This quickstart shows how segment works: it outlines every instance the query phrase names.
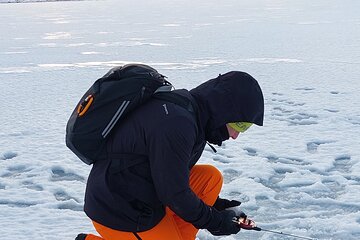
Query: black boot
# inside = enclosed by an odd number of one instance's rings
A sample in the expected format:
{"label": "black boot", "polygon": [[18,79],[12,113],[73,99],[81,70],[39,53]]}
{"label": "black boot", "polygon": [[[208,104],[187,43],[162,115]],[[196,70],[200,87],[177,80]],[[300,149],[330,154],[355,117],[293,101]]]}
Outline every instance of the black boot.
{"label": "black boot", "polygon": [[87,234],[80,233],[82,234],[78,234],[78,236],[74,239],[77,240],[85,240],[87,236]]}

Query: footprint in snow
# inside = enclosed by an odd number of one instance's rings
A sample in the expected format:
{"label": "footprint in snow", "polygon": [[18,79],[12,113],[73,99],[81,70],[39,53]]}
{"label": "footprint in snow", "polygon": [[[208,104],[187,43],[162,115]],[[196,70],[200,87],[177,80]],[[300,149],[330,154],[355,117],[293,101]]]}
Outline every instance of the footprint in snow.
{"label": "footprint in snow", "polygon": [[293,112],[293,110],[288,110],[282,107],[275,107],[274,106],[272,115],[277,116],[283,116],[285,114],[289,114]]}
{"label": "footprint in snow", "polygon": [[223,146],[222,144],[221,148],[218,148],[216,153],[215,154],[215,155],[220,156],[225,158],[229,158],[230,159],[236,157],[228,152],[230,151],[225,150],[226,148],[226,146],[223,142]]}
{"label": "footprint in snow", "polygon": [[319,146],[323,144],[332,143],[335,141],[318,140],[316,141],[312,141],[307,143],[307,151],[310,153],[316,153],[318,149]]}
{"label": "footprint in snow", "polygon": [[[306,104],[304,103],[298,103],[294,101],[283,99],[274,98],[270,100],[277,106],[273,106],[273,110],[271,114],[272,118],[281,121],[285,121],[289,123],[289,125],[309,125],[318,124],[317,120],[318,116],[317,115],[303,112],[294,112],[297,111],[299,106],[303,106]],[[310,88],[302,88],[298,90],[303,90],[310,91],[314,89]],[[291,108],[293,109],[288,109]]]}
{"label": "footprint in snow", "polygon": [[264,195],[256,195],[255,198],[256,201],[256,205],[263,207],[265,207],[276,208],[277,204],[275,201],[270,200],[268,196]]}
{"label": "footprint in snow", "polygon": [[259,183],[266,187],[271,189],[276,192],[282,191],[281,190],[281,189],[278,185],[285,177],[285,175],[283,174],[276,174],[272,176],[268,179],[266,179],[260,178],[258,181]]}
{"label": "footprint in snow", "polygon": [[285,167],[275,167],[274,169],[275,173],[279,175],[283,175],[287,173],[291,173],[295,171],[291,168]]}
{"label": "footprint in snow", "polygon": [[29,169],[24,165],[16,165],[8,167],[7,171],[8,172],[4,174],[0,177],[9,178],[15,178],[22,175],[24,173],[31,171],[31,169]]}
{"label": "footprint in snow", "polygon": [[228,193],[228,197],[231,199],[235,199],[241,202],[242,203],[248,202],[250,201],[250,197],[247,195],[237,191],[232,191]]}
{"label": "footprint in snow", "polygon": [[3,199],[5,200],[0,200],[0,205],[5,205],[9,207],[13,207],[22,208],[33,206],[38,204],[33,202],[19,201],[14,201],[6,199],[7,200]]}
{"label": "footprint in snow", "polygon": [[284,167],[276,167],[274,168],[275,174],[269,178],[268,185],[269,187],[274,189],[274,190],[279,188],[276,184],[280,183],[285,177],[286,174],[294,172],[294,170],[290,168]]}
{"label": "footprint in snow", "polygon": [[352,181],[348,183],[351,185],[360,185],[360,176],[348,175],[344,176],[344,179],[345,177],[348,181]]}
{"label": "footprint in snow", "polygon": [[317,197],[325,197],[335,199],[345,191],[345,186],[334,180],[329,179],[325,179],[320,182],[330,191],[318,191],[315,193],[313,194],[317,194]]}
{"label": "footprint in snow", "polygon": [[243,173],[234,169],[228,168],[230,169],[226,169],[222,171],[223,175],[224,183],[226,184],[231,182],[239,177]]}
{"label": "footprint in snow", "polygon": [[41,185],[35,184],[31,181],[25,181],[21,184],[25,187],[32,190],[39,191],[43,191],[43,187]]}
{"label": "footprint in snow", "polygon": [[288,121],[290,125],[312,125],[317,124],[319,123],[315,120],[319,117],[318,116],[314,114],[302,113],[297,113],[288,117]]}
{"label": "footprint in snow", "polygon": [[68,172],[63,169],[60,167],[53,167],[51,171],[51,180],[54,181],[76,181],[85,182],[85,178],[81,176],[74,173]]}
{"label": "footprint in snow", "polygon": [[272,102],[281,104],[282,105],[286,105],[292,107],[303,106],[306,104],[304,103],[297,103],[293,101],[285,99],[280,99],[275,98],[271,99]]}
{"label": "footprint in snow", "polygon": [[14,158],[18,156],[19,155],[15,152],[9,151],[7,151],[3,153],[0,155],[0,160],[6,160]]}
{"label": "footprint in snow", "polygon": [[297,88],[294,90],[300,91],[304,91],[304,92],[308,91],[312,91],[316,89],[315,88],[307,87],[300,87],[302,88]]}
{"label": "footprint in snow", "polygon": [[338,113],[339,111],[340,110],[332,109],[323,109],[326,111],[332,113]]}
{"label": "footprint in snow", "polygon": [[59,190],[54,193],[55,200],[56,199],[58,201],[64,201],[73,200],[78,203],[79,203],[79,200],[74,197],[70,196],[69,194],[62,190]]}
{"label": "footprint in snow", "polygon": [[213,157],[213,160],[216,162],[218,162],[226,164],[231,163],[231,162],[228,157],[219,155],[217,155]]}
{"label": "footprint in snow", "polygon": [[77,202],[73,199],[72,199],[65,201],[58,204],[57,203],[57,208],[60,209],[65,209],[75,211],[83,211],[83,205]]}
{"label": "footprint in snow", "polygon": [[257,155],[257,150],[253,148],[247,147],[249,148],[244,148],[244,150],[245,150],[247,155],[252,156],[257,156],[258,154]]}
{"label": "footprint in snow", "polygon": [[360,117],[354,116],[356,117],[349,117],[348,120],[351,124],[356,125],[360,125]]}
{"label": "footprint in snow", "polygon": [[269,155],[265,157],[270,161],[273,161],[274,162],[280,158],[274,155]]}
{"label": "footprint in snow", "polygon": [[270,156],[266,156],[266,157],[270,162],[286,164],[297,165],[309,165],[312,164],[302,159],[293,157],[280,157],[272,155],[268,155]]}
{"label": "footprint in snow", "polygon": [[292,110],[285,109],[284,107],[274,107],[271,116],[275,119],[279,121],[283,121],[288,122],[290,126],[293,125],[311,125],[318,124],[317,120],[318,116],[314,114],[305,113],[299,112],[301,113],[296,113]]}
{"label": "footprint in snow", "polygon": [[345,155],[340,155],[335,158],[334,162],[333,167],[330,171],[338,171],[344,173],[349,173],[352,166],[351,162],[350,164],[351,157],[350,155],[344,154]]}

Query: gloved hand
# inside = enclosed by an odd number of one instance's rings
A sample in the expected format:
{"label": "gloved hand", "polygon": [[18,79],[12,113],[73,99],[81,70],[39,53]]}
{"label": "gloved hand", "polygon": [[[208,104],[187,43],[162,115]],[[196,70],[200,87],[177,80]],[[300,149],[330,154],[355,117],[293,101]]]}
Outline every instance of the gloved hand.
{"label": "gloved hand", "polygon": [[241,202],[237,201],[238,200],[233,200],[223,199],[219,197],[218,197],[216,201],[213,206],[213,207],[219,211],[225,210],[227,208],[233,207],[240,206]]}
{"label": "gloved hand", "polygon": [[238,233],[240,230],[239,224],[235,221],[233,221],[237,219],[236,213],[234,211],[230,210],[224,210],[220,212],[221,217],[221,221],[220,225],[215,228],[209,229],[210,228],[207,229],[211,234],[216,236],[225,235],[229,235]]}

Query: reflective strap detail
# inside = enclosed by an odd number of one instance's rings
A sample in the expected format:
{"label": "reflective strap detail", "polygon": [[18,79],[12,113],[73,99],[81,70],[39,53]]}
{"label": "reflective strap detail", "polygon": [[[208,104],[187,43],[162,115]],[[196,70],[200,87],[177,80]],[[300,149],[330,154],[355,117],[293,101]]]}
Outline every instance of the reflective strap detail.
{"label": "reflective strap detail", "polygon": [[103,138],[107,138],[106,137],[110,132],[115,125],[116,123],[124,112],[128,105],[129,105],[130,101],[124,101],[120,106],[115,114],[111,120],[102,133]]}
{"label": "reflective strap detail", "polygon": [[153,93],[163,92],[167,92],[172,91],[170,90],[174,87],[171,85],[165,85],[160,87]]}

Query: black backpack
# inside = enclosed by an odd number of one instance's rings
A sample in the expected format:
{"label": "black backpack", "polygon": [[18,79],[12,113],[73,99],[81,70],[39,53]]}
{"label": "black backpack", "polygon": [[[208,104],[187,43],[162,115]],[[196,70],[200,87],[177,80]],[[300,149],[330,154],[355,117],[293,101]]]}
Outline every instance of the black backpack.
{"label": "black backpack", "polygon": [[66,144],[81,160],[87,164],[91,164],[100,159],[106,158],[106,141],[112,130],[124,117],[128,113],[151,98],[156,92],[166,92],[171,91],[172,86],[169,82],[165,80],[165,76],[161,75],[153,68],[149,66],[140,64],[129,64],[122,66],[113,68],[101,78],[97,80],[83,96],[68,121],[66,129]]}

